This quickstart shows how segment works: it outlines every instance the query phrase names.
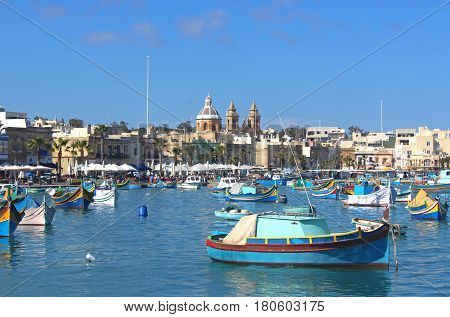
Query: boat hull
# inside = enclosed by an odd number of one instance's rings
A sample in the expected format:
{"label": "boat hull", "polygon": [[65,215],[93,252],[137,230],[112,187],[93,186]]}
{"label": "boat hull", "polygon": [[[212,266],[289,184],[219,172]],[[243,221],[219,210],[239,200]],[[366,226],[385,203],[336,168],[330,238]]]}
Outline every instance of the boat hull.
{"label": "boat hull", "polygon": [[19,225],[40,225],[42,226],[49,225],[52,223],[56,210],[54,207],[46,205],[44,202],[41,206],[34,208],[29,208],[24,211],[25,215]]}
{"label": "boat hull", "polygon": [[253,264],[272,265],[318,266],[375,266],[387,268],[389,265],[389,247],[388,238],[389,226],[383,226],[383,227],[369,234],[362,233],[364,238],[327,243],[297,244],[278,244],[256,245],[251,244],[241,245],[225,245],[214,241],[210,239],[207,240],[207,252],[209,257],[214,260],[223,262]]}
{"label": "boat hull", "polygon": [[432,220],[442,220],[446,218],[447,214],[447,212],[443,206],[441,206],[440,202],[435,202],[433,205],[428,208],[420,209],[409,210],[410,214],[413,219]]}
{"label": "boat hull", "polygon": [[263,193],[259,194],[228,194],[226,197],[227,200],[237,202],[235,201],[256,202],[277,202],[278,198],[278,190],[276,186],[273,186],[272,188]]}
{"label": "boat hull", "polygon": [[228,220],[238,221],[238,219],[239,221],[242,217],[250,215],[247,213],[229,213],[220,211],[216,211],[215,214],[216,217],[221,219]]}
{"label": "boat hull", "polygon": [[334,188],[327,190],[316,191],[311,193],[312,196],[316,198],[323,199],[338,199],[338,189],[339,188],[335,187]]}
{"label": "boat hull", "polygon": [[92,201],[92,194],[83,188],[81,187],[73,192],[69,192],[65,194],[60,197],[56,197],[52,196],[53,203],[56,208],[69,209],[82,209],[86,210],[89,206]]}
{"label": "boat hull", "polygon": [[95,192],[93,199],[93,204],[98,205],[102,205],[115,206],[116,200],[116,193],[115,189],[96,189]]}
{"label": "boat hull", "polygon": [[439,184],[421,185],[413,184],[411,187],[412,190],[417,191],[421,190],[422,189],[428,191],[444,191],[449,190],[450,192],[450,184]]}
{"label": "boat hull", "polygon": [[0,210],[0,237],[8,237],[12,235],[15,231],[18,225],[21,221],[24,215],[23,211],[20,214],[10,202],[4,202]]}

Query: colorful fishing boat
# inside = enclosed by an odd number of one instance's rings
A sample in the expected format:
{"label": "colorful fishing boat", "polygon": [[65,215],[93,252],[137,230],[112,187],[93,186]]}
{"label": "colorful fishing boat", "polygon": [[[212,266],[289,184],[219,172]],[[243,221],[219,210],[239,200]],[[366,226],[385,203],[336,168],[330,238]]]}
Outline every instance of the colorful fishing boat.
{"label": "colorful fishing boat", "polygon": [[[355,225],[358,230],[358,228],[364,231],[372,231],[377,229],[384,225],[384,221],[371,220],[358,218],[353,218],[352,221]],[[407,226],[406,225],[396,224],[391,224],[392,229],[394,234],[399,235],[405,235],[407,230]]]}
{"label": "colorful fishing boat", "polygon": [[68,189],[64,189],[52,190],[48,193],[52,199],[54,206],[58,208],[71,209],[82,209],[86,210],[91,202],[93,201],[93,193],[86,190],[82,185],[74,190]]}
{"label": "colorful fishing boat", "polygon": [[116,191],[114,187],[112,188],[97,188],[95,189],[92,203],[95,205],[102,205],[115,206],[116,202]]}
{"label": "colorful fishing boat", "polygon": [[5,199],[0,201],[0,237],[8,237],[12,235],[23,218],[25,214],[22,212],[18,212],[15,208],[13,203],[8,199]]}
{"label": "colorful fishing boat", "polygon": [[338,187],[334,181],[332,181],[327,184],[327,186],[322,189],[318,190],[313,190],[311,193],[312,196],[316,198],[325,199],[338,199],[339,192],[339,188]]}
{"label": "colorful fishing boat", "polygon": [[433,183],[435,184],[413,184],[411,185],[411,189],[414,191],[418,191],[422,190],[429,191],[450,191],[450,184],[441,183],[443,184],[437,183]]}
{"label": "colorful fishing boat", "polygon": [[32,197],[28,195],[25,199],[20,202],[14,203],[16,210],[24,213],[24,217],[20,223],[20,225],[37,225],[42,226],[49,225],[52,223],[56,210],[54,207],[47,204],[46,199],[46,195],[44,195],[44,201],[40,204]]}
{"label": "colorful fishing boat", "polygon": [[242,217],[234,228],[227,234],[219,234],[211,235],[206,241],[208,255],[212,260],[235,263],[274,265],[321,266],[375,266],[387,268],[389,264],[389,246],[388,242],[389,226],[386,222],[377,229],[369,231],[363,231],[359,229],[343,233],[331,233],[326,222],[325,218],[305,214],[291,215],[267,213]]}
{"label": "colorful fishing boat", "polygon": [[221,219],[238,221],[240,219],[245,216],[251,215],[252,214],[249,210],[245,210],[241,209],[238,207],[233,205],[229,205],[221,210],[215,211],[215,216]]}
{"label": "colorful fishing boat", "polygon": [[408,208],[409,212],[413,218],[417,219],[436,220],[442,220],[446,218],[448,209],[448,203],[443,204],[438,198],[431,197],[427,194],[425,190],[420,190],[417,194],[414,199],[408,202]]}
{"label": "colorful fishing boat", "polygon": [[395,189],[391,187],[382,187],[377,191],[367,195],[348,195],[347,199],[343,199],[342,202],[344,205],[366,207],[385,207],[394,205],[396,198],[397,193]]}
{"label": "colorful fishing boat", "polygon": [[411,188],[407,189],[409,190],[405,190],[397,189],[397,191],[396,202],[405,203],[411,201],[412,197]]}
{"label": "colorful fishing boat", "polygon": [[226,191],[220,190],[212,190],[211,193],[213,197],[220,198],[224,198],[224,200],[227,196],[227,195]]}
{"label": "colorful fishing boat", "polygon": [[129,178],[122,182],[118,181],[114,186],[116,189],[123,190],[127,190],[138,189],[142,188],[142,186],[138,184],[135,184],[131,182],[131,178],[130,180]]}
{"label": "colorful fishing boat", "polygon": [[276,202],[278,199],[278,190],[277,186],[273,186],[269,188],[262,187],[254,184],[249,185],[241,184],[235,184],[228,192],[226,198],[229,201],[234,201],[257,202]]}

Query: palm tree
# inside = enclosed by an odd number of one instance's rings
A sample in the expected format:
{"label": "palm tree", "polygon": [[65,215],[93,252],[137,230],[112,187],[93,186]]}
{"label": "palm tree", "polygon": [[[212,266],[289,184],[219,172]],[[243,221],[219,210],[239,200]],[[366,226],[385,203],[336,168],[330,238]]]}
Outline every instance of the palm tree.
{"label": "palm tree", "polygon": [[105,150],[104,149],[105,143],[105,139],[106,135],[105,134],[107,130],[108,129],[106,125],[100,125],[96,127],[95,126],[94,133],[95,134],[100,136],[101,148],[101,156],[100,156],[102,163],[104,160],[104,154]]}
{"label": "palm tree", "polygon": [[174,164],[177,165],[179,157],[182,155],[182,149],[178,147],[174,147],[171,152],[173,154],[174,158]]}
{"label": "palm tree", "polygon": [[280,165],[281,171],[283,168],[283,164],[285,161],[287,154],[288,154],[285,148],[283,147],[279,147],[279,151],[275,154],[276,159],[280,161]]}
{"label": "palm tree", "polygon": [[221,144],[217,146],[216,149],[217,156],[219,160],[219,163],[224,163],[224,159],[226,152],[227,149],[226,148],[224,145]]}
{"label": "palm tree", "polygon": [[89,142],[86,140],[75,140],[72,146],[73,147],[80,153],[80,157],[83,158],[85,157],[85,153],[87,153],[88,154],[87,159],[88,160],[91,147],[90,146]]}
{"label": "palm tree", "polygon": [[63,151],[66,147],[69,141],[68,139],[64,139],[60,137],[55,140],[53,140],[52,145],[53,145],[53,149],[58,152],[58,158],[57,165],[58,163],[57,173],[58,181],[60,181],[61,177],[61,171],[62,157],[62,153]]}
{"label": "palm tree", "polygon": [[182,149],[182,153],[185,158],[186,162],[190,165],[192,165],[192,161],[195,151],[195,146],[191,144],[185,144]]}
{"label": "palm tree", "polygon": [[41,150],[47,150],[51,149],[51,145],[49,141],[43,138],[39,137],[35,137],[35,138],[30,139],[26,144],[27,147],[33,151],[34,151],[37,157],[37,165],[41,164],[40,163],[40,156]]}
{"label": "palm tree", "polygon": [[167,141],[166,139],[162,138],[156,138],[154,145],[156,150],[158,151],[159,156],[159,160],[160,174],[162,174],[162,159],[164,150],[166,150],[168,146]]}

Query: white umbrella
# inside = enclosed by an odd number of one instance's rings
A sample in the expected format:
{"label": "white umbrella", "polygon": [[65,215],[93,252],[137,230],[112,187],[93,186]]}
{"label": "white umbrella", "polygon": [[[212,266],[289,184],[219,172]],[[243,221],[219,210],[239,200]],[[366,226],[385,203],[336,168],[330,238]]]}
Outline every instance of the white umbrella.
{"label": "white umbrella", "polygon": [[155,169],[154,160],[152,159],[150,167],[153,171]]}
{"label": "white umbrella", "polygon": [[126,164],[121,164],[123,165],[118,166],[125,171],[138,171],[137,169],[130,165]]}
{"label": "white umbrella", "polygon": [[115,164],[107,164],[105,167],[105,171],[118,172],[123,171]]}
{"label": "white umbrella", "polygon": [[76,158],[74,166],[74,174],[77,175],[78,173],[78,163]]}
{"label": "white umbrella", "polygon": [[171,164],[171,176],[174,176],[175,174],[175,164],[173,161]]}

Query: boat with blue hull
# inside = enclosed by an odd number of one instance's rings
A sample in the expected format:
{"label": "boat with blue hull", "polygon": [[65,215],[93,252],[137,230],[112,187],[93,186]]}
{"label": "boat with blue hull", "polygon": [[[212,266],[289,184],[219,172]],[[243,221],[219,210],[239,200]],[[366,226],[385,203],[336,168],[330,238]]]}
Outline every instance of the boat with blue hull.
{"label": "boat with blue hull", "polygon": [[315,190],[311,192],[311,195],[316,198],[325,199],[338,199],[339,195],[339,189],[335,182],[333,181],[328,184],[325,188],[319,190]]}
{"label": "boat with blue hull", "polygon": [[448,207],[447,203],[443,204],[438,198],[430,197],[424,190],[420,190],[417,194],[415,198],[408,203],[408,209],[410,214],[412,218],[416,219],[431,220],[442,220],[447,217]]}
{"label": "boat with blue hull", "polygon": [[227,194],[226,199],[229,201],[254,202],[276,202],[278,199],[278,190],[277,186],[272,186],[271,188],[267,188],[259,186],[251,185],[249,186],[241,184],[237,184],[231,188]]}
{"label": "boat with blue hull", "polygon": [[25,215],[24,212],[19,212],[15,209],[14,205],[11,201],[7,200],[2,200],[0,203],[0,237],[8,237],[12,235],[15,231],[17,227]]}
{"label": "boat with blue hull", "polygon": [[230,220],[237,221],[241,219],[242,217],[247,216],[252,214],[249,210],[241,209],[236,206],[230,205],[221,210],[215,211],[215,216],[218,218],[226,220]]}
{"label": "boat with blue hull", "polygon": [[414,191],[426,190],[427,191],[450,191],[450,184],[442,184],[437,183],[433,184],[413,184],[411,185],[411,189]]}
{"label": "boat with blue hull", "polygon": [[261,214],[242,217],[230,233],[211,235],[206,241],[208,255],[212,260],[234,263],[272,265],[317,266],[373,266],[387,268],[389,264],[389,225],[386,223],[373,230],[364,231],[359,229],[343,233],[331,233],[326,222],[325,218],[310,215],[274,214]]}
{"label": "boat with blue hull", "polygon": [[139,189],[143,187],[141,185],[132,183],[130,179],[128,179],[122,182],[116,182],[115,186],[113,186],[117,189],[124,190]]}
{"label": "boat with blue hull", "polygon": [[56,208],[71,209],[82,209],[86,210],[89,206],[93,199],[93,193],[87,190],[82,186],[81,186],[74,190],[69,190],[61,189],[49,193],[54,205]]}

